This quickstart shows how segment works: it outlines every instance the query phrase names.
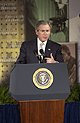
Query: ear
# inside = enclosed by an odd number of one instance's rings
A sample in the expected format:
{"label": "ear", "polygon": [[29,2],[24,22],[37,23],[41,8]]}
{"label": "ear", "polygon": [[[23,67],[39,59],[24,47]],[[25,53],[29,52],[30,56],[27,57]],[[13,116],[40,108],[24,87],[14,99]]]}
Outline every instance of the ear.
{"label": "ear", "polygon": [[36,29],[35,31],[36,35],[38,35],[38,31]]}

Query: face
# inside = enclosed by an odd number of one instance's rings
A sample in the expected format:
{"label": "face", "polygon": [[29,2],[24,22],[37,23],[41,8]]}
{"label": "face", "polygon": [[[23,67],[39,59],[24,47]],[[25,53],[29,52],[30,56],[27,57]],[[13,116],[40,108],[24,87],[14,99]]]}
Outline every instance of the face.
{"label": "face", "polygon": [[70,57],[67,53],[62,50],[62,56],[64,60],[64,62],[68,63],[68,62],[70,58]]}
{"label": "face", "polygon": [[36,34],[37,34],[40,41],[43,42],[47,40],[48,40],[48,39],[50,35],[50,26],[48,24],[46,25],[41,24],[39,27],[39,31],[36,30]]}

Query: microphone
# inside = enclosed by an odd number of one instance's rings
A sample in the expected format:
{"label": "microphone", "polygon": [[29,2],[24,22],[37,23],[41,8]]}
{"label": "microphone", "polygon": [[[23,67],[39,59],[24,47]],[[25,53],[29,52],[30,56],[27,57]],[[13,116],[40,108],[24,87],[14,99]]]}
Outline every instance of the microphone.
{"label": "microphone", "polygon": [[34,49],[33,52],[36,56],[38,59],[39,61],[40,59],[40,54],[39,56],[36,49]]}
{"label": "microphone", "polygon": [[43,57],[44,60],[45,57],[45,52],[44,54],[43,49],[40,49],[40,52]]}

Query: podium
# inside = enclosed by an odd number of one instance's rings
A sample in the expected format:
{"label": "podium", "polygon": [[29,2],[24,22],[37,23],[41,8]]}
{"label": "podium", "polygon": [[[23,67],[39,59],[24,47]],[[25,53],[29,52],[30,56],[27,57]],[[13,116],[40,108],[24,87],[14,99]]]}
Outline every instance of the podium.
{"label": "podium", "polygon": [[68,76],[67,65],[66,63],[52,63],[50,64],[44,63],[42,64],[16,64],[13,70],[11,71],[10,76],[10,89],[9,89],[13,98],[19,101],[20,108],[21,122],[22,123],[43,123],[63,123],[64,115],[64,110],[65,100],[69,95],[70,91],[69,82]]}

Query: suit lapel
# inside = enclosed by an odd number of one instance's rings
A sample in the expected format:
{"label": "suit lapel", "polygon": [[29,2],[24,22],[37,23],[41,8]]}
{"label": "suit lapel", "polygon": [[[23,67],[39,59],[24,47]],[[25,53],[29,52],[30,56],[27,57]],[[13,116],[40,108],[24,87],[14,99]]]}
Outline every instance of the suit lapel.
{"label": "suit lapel", "polygon": [[37,50],[38,49],[37,46],[37,39],[31,40],[34,42],[32,43],[33,45],[31,46],[32,48]]}
{"label": "suit lapel", "polygon": [[[34,48],[37,52],[38,53],[37,41],[37,37],[33,42],[32,50],[33,49],[34,51]],[[39,63],[38,59],[34,53],[33,54],[34,63]]]}
{"label": "suit lapel", "polygon": [[[48,39],[45,50],[45,56],[49,58],[50,58],[50,54],[52,50],[51,49],[51,43]],[[46,63],[46,60],[43,60],[43,63]]]}
{"label": "suit lapel", "polygon": [[45,54],[47,57],[50,57],[50,54],[52,50],[51,48],[51,44],[49,40],[48,40],[46,45]]}

